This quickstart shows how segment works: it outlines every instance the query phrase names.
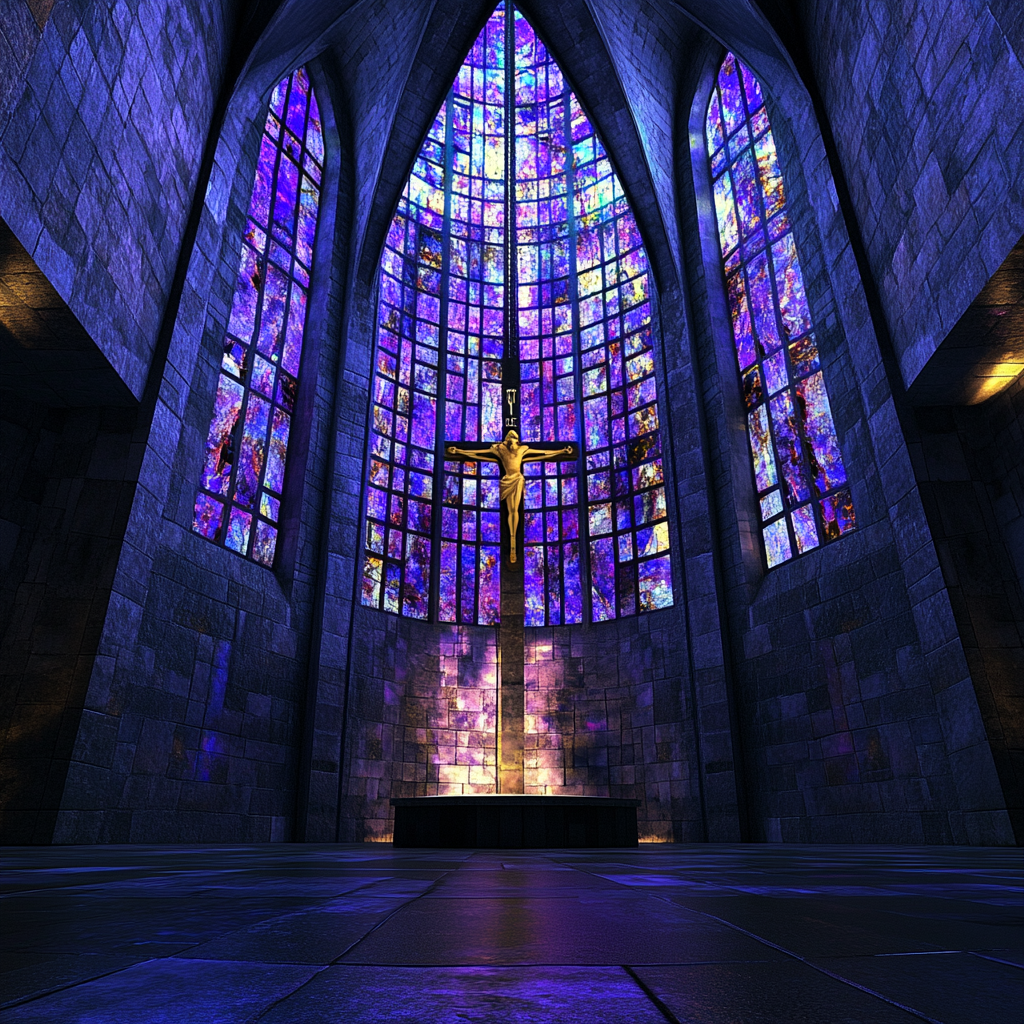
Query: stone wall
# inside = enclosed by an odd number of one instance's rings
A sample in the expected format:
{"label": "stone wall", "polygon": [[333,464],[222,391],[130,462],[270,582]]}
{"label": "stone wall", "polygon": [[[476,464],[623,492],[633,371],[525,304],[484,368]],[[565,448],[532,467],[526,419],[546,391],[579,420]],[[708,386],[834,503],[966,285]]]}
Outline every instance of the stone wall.
{"label": "stone wall", "polygon": [[815,79],[825,104],[906,387],[911,384],[937,347],[1024,233],[1024,73],[1018,4],[1000,2],[991,5],[963,0],[884,0],[801,0],[797,7]]}
{"label": "stone wall", "polygon": [[137,448],[132,446],[138,413],[130,408],[46,408],[6,392],[0,400],[0,541],[0,832],[7,843],[46,843],[51,840],[109,596],[132,497]]}
{"label": "stone wall", "polygon": [[290,444],[277,563],[269,570],[193,533],[191,524],[245,219],[269,91],[289,68],[264,68],[256,82],[242,82],[229,108],[171,341],[106,620],[89,686],[55,835],[58,842],[285,841],[293,835],[310,638],[314,615],[325,463],[333,401],[337,327],[345,260],[337,248],[348,222],[335,216],[341,184],[340,140],[333,119],[331,90],[316,68],[310,69],[324,120],[327,156],[298,399]]}
{"label": "stone wall", "polygon": [[1021,682],[1024,678],[1024,602],[1021,581],[1024,576],[1024,458],[1024,377],[1006,391],[979,406],[917,408],[914,423],[917,433],[911,448],[916,475],[995,762],[1019,842],[1024,838],[1024,811],[1020,805],[1024,785],[1024,715],[1020,706]]}
{"label": "stone wall", "polygon": [[[688,697],[683,609],[678,608],[596,625],[526,630],[524,767],[526,793],[635,797],[643,801],[637,813],[642,841],[699,841],[705,836],[697,767],[694,709]],[[356,610],[338,838],[342,841],[390,841],[393,816],[388,800],[393,797],[495,792],[496,653],[494,628],[423,623],[361,608]]]}
{"label": "stone wall", "polygon": [[20,82],[7,85],[11,99],[0,112],[0,214],[134,395],[141,397],[177,262],[213,109],[223,78],[233,30],[234,2],[201,3],[197,0],[139,0],[113,5],[66,0],[53,6],[48,21],[42,16],[48,4],[36,0],[27,5],[44,25]]}
{"label": "stone wall", "polygon": [[694,77],[689,131],[692,148],[679,181],[695,181],[695,193],[683,196],[684,236],[694,242],[689,265],[701,382],[708,419],[734,682],[739,705],[751,839],[766,841],[1008,842],[1013,840],[968,667],[912,471],[911,464],[809,99],[792,78],[763,79],[832,409],[856,508],[857,529],[842,539],[767,572],[760,549],[756,500],[721,272],[703,133],[707,95],[723,51],[709,40],[703,78]]}

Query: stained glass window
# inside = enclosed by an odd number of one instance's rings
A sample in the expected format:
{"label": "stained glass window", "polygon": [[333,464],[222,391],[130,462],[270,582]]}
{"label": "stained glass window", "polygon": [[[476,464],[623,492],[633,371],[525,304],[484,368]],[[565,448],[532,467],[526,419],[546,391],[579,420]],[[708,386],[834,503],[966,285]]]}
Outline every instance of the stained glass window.
{"label": "stained glass window", "polygon": [[762,526],[761,531],[769,569],[854,529],[855,515],[821,368],[797,250],[786,208],[785,190],[772,132],[760,87],[750,70],[730,52],[722,63],[707,111],[706,134],[723,264]]}
{"label": "stained glass window", "polygon": [[193,528],[199,534],[269,567],[274,561],[290,429],[296,398],[324,153],[317,101],[305,70],[301,68],[278,84],[272,95],[262,138],[243,241],[237,280],[223,346],[222,361],[207,440],[200,489],[196,497]]}
{"label": "stained glass window", "polygon": [[[580,462],[526,464],[524,506],[526,625],[535,626],[597,621],[668,606],[673,601],[653,355],[648,265],[635,220],[603,145],[546,48],[521,13],[501,3],[475,42],[419,153],[391,226],[382,259],[362,585],[363,604],[419,618],[430,616],[430,580],[437,579],[436,614],[439,621],[486,624],[498,622],[500,587],[498,465],[444,460],[443,441],[500,441],[502,434],[502,357],[518,352],[522,399],[521,440],[583,443]],[[514,46],[514,61],[506,65],[506,44]],[[506,237],[509,214],[516,229]]]}

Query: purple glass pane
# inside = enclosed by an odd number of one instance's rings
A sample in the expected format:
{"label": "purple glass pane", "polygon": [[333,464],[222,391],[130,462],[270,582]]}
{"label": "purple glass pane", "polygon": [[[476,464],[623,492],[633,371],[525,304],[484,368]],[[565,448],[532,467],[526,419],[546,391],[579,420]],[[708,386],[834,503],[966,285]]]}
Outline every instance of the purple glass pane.
{"label": "purple glass pane", "polygon": [[740,234],[745,238],[753,233],[761,224],[760,206],[758,200],[758,186],[753,158],[749,150],[743,153],[732,169],[733,186],[735,193]]}
{"label": "purple glass pane", "polygon": [[290,418],[282,409],[275,409],[273,413],[273,424],[271,433],[266,475],[266,486],[273,491],[282,493],[290,423]]}
{"label": "purple glass pane", "polygon": [[530,626],[543,626],[545,622],[545,611],[544,598],[545,592],[544,547],[540,545],[528,545],[525,552],[524,575],[525,603],[525,625]]}
{"label": "purple glass pane", "polygon": [[309,90],[309,80],[304,68],[300,68],[293,75],[287,110],[285,117],[285,122],[289,130],[298,138],[302,138],[305,131],[305,118],[307,106],[307,97]]}
{"label": "purple glass pane", "polygon": [[230,514],[225,541],[226,546],[241,554],[245,554],[248,544],[251,525],[251,515],[234,507]]}
{"label": "purple glass pane", "polygon": [[271,363],[257,355],[254,360],[252,374],[250,378],[250,387],[269,398],[273,397],[273,388],[276,371],[276,367]]}
{"label": "purple glass pane", "polygon": [[296,254],[299,260],[307,267],[311,266],[313,248],[317,219],[317,213],[319,197],[319,191],[310,179],[303,176],[300,197],[299,215],[296,242]]}
{"label": "purple glass pane", "polygon": [[426,619],[428,614],[429,599],[430,539],[414,534],[406,534],[406,545],[405,578],[403,589],[403,614],[417,619]]}
{"label": "purple glass pane", "polygon": [[756,142],[754,148],[763,197],[766,217],[770,219],[785,207],[785,198],[783,181],[778,162],[773,136],[770,130]]}
{"label": "purple glass pane", "polygon": [[219,501],[207,495],[200,493],[196,499],[194,514],[193,529],[204,537],[214,540],[218,539],[223,522],[224,505]]}
{"label": "purple glass pane", "polygon": [[288,316],[282,360],[282,366],[291,375],[298,376],[299,371],[306,311],[306,292],[299,284],[293,283],[291,287],[291,300],[289,304]]}
{"label": "purple glass pane", "polygon": [[306,132],[305,143],[307,149],[318,163],[322,164],[324,157],[324,149],[319,107],[312,89],[310,89],[310,109]]}
{"label": "purple glass pane", "polygon": [[488,625],[498,624],[500,618],[500,550],[498,546],[485,545],[480,548],[479,581],[479,606],[478,623]]}
{"label": "purple glass pane", "polygon": [[287,277],[279,270],[272,265],[267,268],[267,281],[264,291],[258,343],[259,350],[269,358],[277,356],[280,351],[284,322],[285,303],[288,285]]}
{"label": "purple glass pane", "polygon": [[[458,567],[457,563],[458,549],[457,543],[450,541],[441,541],[439,599],[438,616],[441,621],[454,622],[456,617],[456,602]],[[456,510],[444,509],[445,513]]]}
{"label": "purple glass pane", "polygon": [[785,359],[785,352],[781,349],[764,360],[765,381],[769,395],[774,394],[788,383],[788,377]]}
{"label": "purple glass pane", "polygon": [[777,481],[775,461],[768,423],[768,412],[766,406],[760,406],[748,415],[749,436],[758,492],[763,491],[775,485]]}
{"label": "purple glass pane", "polygon": [[259,258],[252,248],[243,244],[242,253],[228,327],[228,332],[247,344],[251,342],[259,293],[260,277]]}
{"label": "purple glass pane", "polygon": [[756,350],[754,342],[749,308],[742,273],[733,273],[728,280],[728,289],[733,333],[740,369],[744,370],[756,360]]}
{"label": "purple glass pane", "polygon": [[285,77],[276,86],[270,100],[270,109],[280,120],[284,115],[284,106],[288,90],[289,78]]}
{"label": "purple glass pane", "polygon": [[472,623],[476,621],[476,597],[475,593],[476,575],[476,552],[475,545],[464,543],[461,547],[460,585],[461,597],[460,622]]}
{"label": "purple glass pane", "polygon": [[673,593],[670,560],[668,556],[662,556],[640,564],[638,568],[639,578],[640,604],[641,610],[649,611],[671,606],[673,602]]}
{"label": "purple glass pane", "polygon": [[806,505],[796,509],[792,514],[792,524],[798,550],[801,554],[818,546],[819,542],[812,505]]}
{"label": "purple glass pane", "polygon": [[748,409],[753,408],[761,402],[763,397],[763,392],[760,369],[757,365],[742,375],[742,384],[745,403]]}
{"label": "purple glass pane", "polygon": [[226,375],[220,374],[215,398],[213,415],[206,444],[206,454],[202,480],[202,488],[218,494],[226,494],[230,484],[230,474],[235,458],[235,432],[244,394],[244,388]]}
{"label": "purple glass pane", "polygon": [[745,116],[736,65],[735,57],[730,52],[724,60],[718,78],[718,82],[721,93],[723,118],[727,133],[732,133],[743,123]]}
{"label": "purple glass pane", "polygon": [[368,555],[364,560],[361,591],[361,602],[364,606],[377,607],[380,601],[380,595],[383,566],[382,559]]}
{"label": "purple glass pane", "polygon": [[731,183],[728,175],[724,175],[714,183],[714,193],[720,240],[720,244],[723,255],[727,254],[737,246],[739,238],[738,233],[736,209],[734,203]]}
{"label": "purple glass pane", "polygon": [[770,568],[791,558],[792,553],[790,540],[786,525],[786,520],[782,518],[762,528],[768,566]]}
{"label": "purple glass pane", "polygon": [[784,329],[788,338],[794,338],[811,329],[811,318],[805,294],[803,281],[793,235],[790,233],[772,246],[772,255],[781,310],[781,317]]}
{"label": "purple glass pane", "polygon": [[616,611],[615,600],[615,565],[613,540],[609,539],[592,540],[590,544],[592,583],[591,589],[593,621],[604,621],[615,618]]}
{"label": "purple glass pane", "polygon": [[794,376],[798,378],[819,369],[819,360],[814,335],[810,334],[789,346],[790,357]]}
{"label": "purple glass pane", "polygon": [[712,93],[707,115],[706,126],[708,149],[711,154],[723,145],[723,130],[721,118],[721,112],[717,93]]}
{"label": "purple glass pane", "polygon": [[608,404],[606,398],[597,398],[584,402],[584,420],[585,442],[587,450],[599,449],[609,445]]}
{"label": "purple glass pane", "polygon": [[803,430],[811,449],[807,454],[811,476],[819,495],[840,486],[846,482],[846,474],[837,439],[822,375],[819,371],[797,384],[797,403],[801,413]]}
{"label": "purple glass pane", "polygon": [[[561,589],[560,552],[558,543],[548,544],[547,551],[547,574],[548,586],[547,590],[548,606],[548,624],[555,625],[561,624]],[[557,541],[557,538],[549,538]]]}
{"label": "purple glass pane", "polygon": [[384,550],[384,527],[379,524],[368,520],[366,523],[366,546],[369,551],[379,554],[383,554]]}
{"label": "purple glass pane", "polygon": [[781,492],[777,489],[760,499],[760,506],[762,521],[766,522],[783,512],[783,506]]}
{"label": "purple glass pane", "polygon": [[799,436],[791,393],[784,391],[771,400],[771,416],[787,502],[791,506],[808,500],[810,493],[804,470],[803,450]]}
{"label": "purple glass pane", "polygon": [[400,602],[401,571],[399,566],[394,564],[387,564],[385,568],[384,595],[383,606],[384,610],[395,613],[399,612]]}
{"label": "purple glass pane", "polygon": [[250,394],[247,406],[242,433],[238,471],[236,475],[234,501],[245,508],[253,508],[255,502],[266,450],[266,440],[271,404],[254,394]]}
{"label": "purple glass pane", "polygon": [[741,74],[748,110],[752,112],[762,105],[763,99],[758,81],[748,67],[740,61],[737,61]]}
{"label": "purple glass pane", "polygon": [[668,550],[669,544],[668,526],[667,522],[660,522],[653,526],[638,530],[636,536],[638,557],[642,558]]}
{"label": "purple glass pane", "polygon": [[294,226],[298,194],[298,168],[286,155],[282,154],[279,163],[273,214],[274,233],[284,242],[290,243]]}
{"label": "purple glass pane", "polygon": [[262,521],[257,521],[252,554],[253,559],[268,567],[273,563],[276,545],[277,529],[269,524]]}
{"label": "purple glass pane", "polygon": [[753,312],[754,323],[762,351],[766,355],[775,351],[781,344],[777,328],[775,302],[772,292],[768,271],[766,254],[762,252],[753,259],[748,268],[748,275]]}
{"label": "purple glass pane", "polygon": [[825,536],[825,540],[833,540],[855,527],[855,516],[851,493],[847,488],[823,499],[819,504],[821,511]]}
{"label": "purple glass pane", "polygon": [[249,217],[259,225],[265,228],[269,226],[269,212],[270,200],[273,189],[274,172],[277,156],[277,148],[272,139],[264,136],[261,142],[261,146],[249,208]]}
{"label": "purple glass pane", "polygon": [[563,543],[564,620],[565,624],[579,623],[583,621],[583,595],[578,542]]}

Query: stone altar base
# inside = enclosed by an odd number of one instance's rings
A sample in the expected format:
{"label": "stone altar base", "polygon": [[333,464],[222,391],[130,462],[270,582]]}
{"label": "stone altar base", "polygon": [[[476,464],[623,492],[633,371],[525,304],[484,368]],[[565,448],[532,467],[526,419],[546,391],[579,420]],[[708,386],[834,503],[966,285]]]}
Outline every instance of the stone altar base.
{"label": "stone altar base", "polygon": [[637,810],[640,800],[604,797],[497,794],[493,795],[435,796],[390,799],[395,811],[393,845],[397,847],[442,848],[575,848],[636,847],[638,843]]}

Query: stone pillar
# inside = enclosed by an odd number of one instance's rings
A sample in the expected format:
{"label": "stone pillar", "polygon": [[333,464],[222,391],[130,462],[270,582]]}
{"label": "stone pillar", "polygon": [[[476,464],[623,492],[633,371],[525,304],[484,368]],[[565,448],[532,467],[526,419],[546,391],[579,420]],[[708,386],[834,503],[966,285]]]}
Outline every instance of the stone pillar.
{"label": "stone pillar", "polygon": [[502,567],[501,580],[501,620],[498,629],[499,679],[498,712],[498,793],[524,793],[524,610],[525,606],[524,577],[521,560],[516,567],[510,567],[506,558]]}

